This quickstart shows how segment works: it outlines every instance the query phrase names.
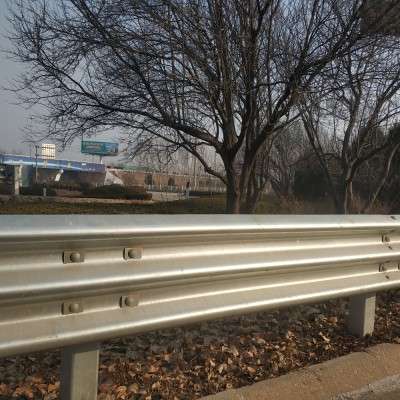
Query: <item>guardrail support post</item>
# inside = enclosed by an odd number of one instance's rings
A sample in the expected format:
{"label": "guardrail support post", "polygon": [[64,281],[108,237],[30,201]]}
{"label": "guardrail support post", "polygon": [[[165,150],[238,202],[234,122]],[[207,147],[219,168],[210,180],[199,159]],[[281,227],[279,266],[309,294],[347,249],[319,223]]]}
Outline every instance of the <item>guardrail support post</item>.
{"label": "guardrail support post", "polygon": [[362,337],[373,333],[374,329],[375,315],[376,297],[375,293],[370,293],[366,294],[363,294],[350,297],[349,307],[348,326],[350,333]]}
{"label": "guardrail support post", "polygon": [[99,343],[89,344],[72,346],[62,349],[61,358],[61,373],[60,396],[61,400],[96,400],[98,387]]}

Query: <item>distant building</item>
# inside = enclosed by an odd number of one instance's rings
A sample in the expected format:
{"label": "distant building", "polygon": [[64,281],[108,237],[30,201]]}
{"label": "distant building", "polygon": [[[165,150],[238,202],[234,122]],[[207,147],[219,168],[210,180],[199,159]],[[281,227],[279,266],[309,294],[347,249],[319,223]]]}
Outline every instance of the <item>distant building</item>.
{"label": "distant building", "polygon": [[[41,157],[32,157],[24,155],[18,155],[0,154],[0,192],[9,192],[13,194],[18,194],[18,187],[23,187],[30,186],[35,183],[47,183],[56,181],[61,179],[66,182],[70,182],[81,183],[86,182],[92,184],[103,184],[106,168],[103,164],[64,160],[48,159]],[[50,156],[52,155],[50,150]]]}
{"label": "distant building", "polygon": [[191,190],[214,192],[225,192],[225,186],[219,179],[208,174],[195,176],[186,174],[179,174],[164,172],[147,171],[135,169],[131,170],[112,168],[107,168],[107,176],[109,181],[112,181],[112,175],[118,180],[118,182],[122,181],[125,186],[143,186],[150,190],[159,191],[180,192],[184,192],[186,187],[187,182],[189,182]]}
{"label": "distant building", "polygon": [[217,192],[225,192],[225,186],[220,180],[210,175],[199,175],[195,178],[186,174],[179,174],[134,170],[126,170],[115,168],[107,168],[104,164],[46,158],[42,157],[32,157],[24,155],[18,155],[0,154],[0,193],[7,193],[18,194],[18,188],[30,186],[35,183],[50,183],[59,181],[68,184],[86,184],[97,186],[111,184],[121,184],[127,186],[142,186],[150,190],[158,191],[183,192],[189,180],[191,190]]}

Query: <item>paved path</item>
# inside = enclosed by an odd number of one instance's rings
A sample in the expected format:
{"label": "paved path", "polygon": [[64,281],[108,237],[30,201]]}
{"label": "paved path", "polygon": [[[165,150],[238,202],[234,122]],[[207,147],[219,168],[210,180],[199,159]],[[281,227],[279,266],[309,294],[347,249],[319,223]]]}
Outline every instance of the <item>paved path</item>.
{"label": "paved path", "polygon": [[400,400],[400,344],[382,344],[370,348],[364,352],[354,353],[326,362],[296,371],[280,377],[260,382],[250,386],[232,390],[203,398],[203,400]]}

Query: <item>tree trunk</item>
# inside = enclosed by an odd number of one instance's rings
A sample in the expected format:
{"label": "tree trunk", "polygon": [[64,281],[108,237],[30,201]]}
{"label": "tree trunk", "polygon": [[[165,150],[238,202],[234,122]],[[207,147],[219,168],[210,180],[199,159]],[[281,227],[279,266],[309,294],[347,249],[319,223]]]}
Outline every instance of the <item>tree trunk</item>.
{"label": "tree trunk", "polygon": [[351,180],[352,181],[348,181],[346,187],[347,185],[346,198],[346,204],[345,213],[347,214],[352,211],[352,208],[354,204],[353,199],[354,201],[353,192],[353,181]]}
{"label": "tree trunk", "polygon": [[226,198],[226,213],[229,214],[239,214],[240,212],[240,196],[236,189],[231,187],[230,187],[229,183],[227,187]]}
{"label": "tree trunk", "polygon": [[253,170],[250,178],[248,181],[246,195],[246,199],[245,203],[244,212],[249,213],[251,213],[250,209],[251,209],[252,200],[254,196],[255,191],[256,191],[255,183],[253,178],[254,174],[254,170]]}
{"label": "tree trunk", "polygon": [[226,169],[227,175],[226,202],[226,213],[231,214],[239,214],[240,210],[241,198],[239,188],[239,181],[235,171],[233,165],[231,165]]}
{"label": "tree trunk", "polygon": [[249,214],[253,214],[255,211],[261,197],[262,192],[264,188],[263,184],[257,182],[257,178],[255,169],[253,168],[251,175],[248,181],[245,206],[244,211]]}
{"label": "tree trunk", "polygon": [[381,175],[379,179],[379,183],[368,202],[367,202],[362,211],[363,214],[369,212],[372,207],[375,203],[382,191],[385,185],[390,172],[393,159],[396,154],[399,150],[400,144],[395,146],[390,152],[388,157],[386,157],[386,161],[381,173]]}
{"label": "tree trunk", "polygon": [[353,196],[352,181],[348,179],[350,178],[345,177],[347,178],[342,178],[342,182],[341,182],[339,191],[338,200],[336,204],[336,212],[339,214],[348,214],[352,204],[353,200]]}
{"label": "tree trunk", "polygon": [[336,190],[335,210],[337,214],[347,214],[346,205],[347,204],[346,195],[347,190],[346,189],[346,181],[344,175],[343,177],[344,173],[341,177],[340,181]]}
{"label": "tree trunk", "polygon": [[255,213],[257,206],[260,200],[262,191],[257,189],[249,199],[247,199],[246,204],[246,213],[251,214]]}

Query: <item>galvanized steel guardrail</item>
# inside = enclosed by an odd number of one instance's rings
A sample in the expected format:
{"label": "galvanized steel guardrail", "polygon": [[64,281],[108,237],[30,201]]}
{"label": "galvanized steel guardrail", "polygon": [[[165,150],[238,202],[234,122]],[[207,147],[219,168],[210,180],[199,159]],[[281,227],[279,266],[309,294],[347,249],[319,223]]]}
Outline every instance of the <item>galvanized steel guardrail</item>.
{"label": "galvanized steel guardrail", "polygon": [[223,215],[69,216],[0,216],[0,357],[62,347],[62,399],[95,399],[97,387],[98,342],[106,339],[215,318],[341,297],[351,296],[349,328],[361,336],[372,331],[376,291],[400,287],[400,216],[231,216]]}

